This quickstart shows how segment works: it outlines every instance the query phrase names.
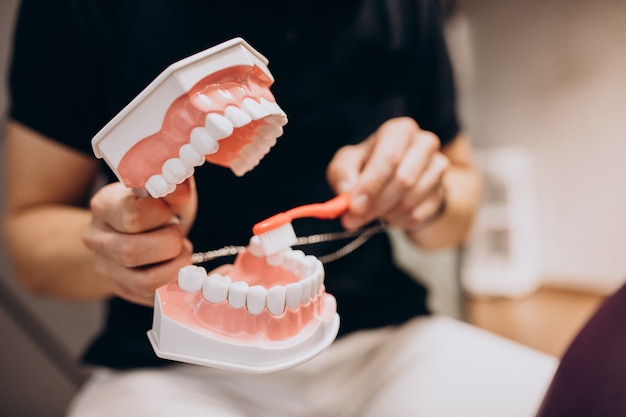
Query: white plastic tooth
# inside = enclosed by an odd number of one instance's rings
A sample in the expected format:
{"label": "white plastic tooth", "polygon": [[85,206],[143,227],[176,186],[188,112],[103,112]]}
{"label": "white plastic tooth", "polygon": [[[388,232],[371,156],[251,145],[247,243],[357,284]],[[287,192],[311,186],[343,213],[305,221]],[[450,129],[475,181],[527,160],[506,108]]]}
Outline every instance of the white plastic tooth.
{"label": "white plastic tooth", "polygon": [[337,308],[337,303],[335,297],[327,293],[324,298],[324,302],[322,311],[320,315],[322,320],[326,323],[331,323],[334,319],[336,314]]}
{"label": "white plastic tooth", "polygon": [[263,156],[264,155],[258,155],[258,152],[250,153],[252,152],[247,152],[247,154],[245,155],[240,156],[241,164],[241,165],[238,164],[234,166],[239,166],[242,168],[252,169],[258,165]]}
{"label": "white plastic tooth", "polygon": [[205,159],[203,154],[197,152],[191,144],[187,143],[182,146],[179,150],[179,155],[181,160],[186,167],[191,168],[202,165]]}
{"label": "white plastic tooth", "polygon": [[258,236],[252,236],[249,242],[248,249],[248,250],[253,256],[257,257],[261,257],[265,255],[265,253],[261,244],[260,240]]}
{"label": "white plastic tooth", "polygon": [[207,277],[203,283],[202,288],[203,297],[208,301],[214,303],[219,303],[224,301],[227,299],[230,285],[231,281],[230,277],[215,273]]}
{"label": "white plastic tooth", "polygon": [[299,283],[291,283],[286,286],[286,305],[294,310],[297,309],[300,304],[302,296],[302,285]]}
{"label": "white plastic tooth", "polygon": [[260,139],[243,147],[239,155],[230,165],[231,170],[238,176],[243,176],[246,172],[250,171],[256,167],[264,156],[269,152],[270,148],[265,143],[264,139],[259,137]]}
{"label": "white plastic tooth", "polygon": [[247,298],[247,292],[250,286],[244,281],[239,281],[232,283],[229,289],[228,296],[228,301],[230,306],[234,308],[242,308],[246,306]]}
{"label": "white plastic tooth", "polygon": [[257,130],[257,134],[268,140],[275,139],[283,135],[283,128],[280,126],[275,126],[267,123],[260,126]]}
{"label": "white plastic tooth", "polygon": [[324,285],[325,277],[325,270],[323,265],[321,261],[318,260],[318,262],[315,268],[316,268],[316,273],[318,273],[320,277],[320,286],[322,286]]}
{"label": "white plastic tooth", "polygon": [[175,187],[175,184],[172,184],[165,180],[161,174],[157,174],[151,176],[148,180],[145,185],[146,190],[150,193],[151,196],[155,198],[159,198],[164,196],[174,191]]}
{"label": "white plastic tooth", "polygon": [[312,283],[310,278],[306,278],[302,280],[301,279],[300,284],[302,289],[300,301],[301,304],[306,304],[309,300],[311,297]]}
{"label": "white plastic tooth", "polygon": [[266,256],[266,263],[272,266],[278,266],[282,264],[284,260],[287,253],[291,251],[291,249],[287,248]]}
{"label": "white plastic tooth", "polygon": [[247,95],[251,94],[251,92],[247,85],[243,84],[240,84],[235,87],[236,91],[236,95],[242,96],[243,95]]}
{"label": "white plastic tooth", "polygon": [[257,120],[261,119],[270,115],[269,110],[264,107],[260,104],[251,98],[247,98],[243,100],[241,108],[248,114],[249,114],[252,120]]}
{"label": "white plastic tooth", "polygon": [[207,155],[215,153],[219,149],[219,145],[217,142],[217,138],[212,135],[208,130],[203,127],[195,127],[191,132],[190,139],[190,143],[194,150],[198,153],[202,155]]}
{"label": "white plastic tooth", "polygon": [[292,250],[287,253],[284,259],[282,266],[285,269],[289,271],[296,271],[297,267],[305,257],[304,251],[299,250]]}
{"label": "white plastic tooth", "polygon": [[286,114],[275,101],[270,101],[262,97],[260,100],[260,104],[264,106],[269,111],[271,115],[280,116],[285,119],[285,123],[286,121]]}
{"label": "white plastic tooth", "polygon": [[256,134],[255,134],[252,139],[251,143],[255,145],[258,148],[262,149],[264,153],[265,154],[269,152],[271,148],[272,147],[276,144],[277,140],[273,137],[269,139],[267,139],[260,135]]}
{"label": "white plastic tooth", "polygon": [[193,172],[193,168],[189,168],[178,158],[171,158],[166,161],[163,165],[162,174],[165,180],[171,183],[179,184],[191,176]]}
{"label": "white plastic tooth", "polygon": [[311,291],[312,297],[315,297],[321,291],[323,284],[324,278],[324,274],[323,269],[321,269],[315,268],[315,269],[311,275],[312,285]]}
{"label": "white plastic tooth", "polygon": [[237,159],[231,162],[230,167],[232,171],[235,175],[240,177],[251,170],[253,167],[252,165],[251,167],[249,162],[241,158],[237,158]]}
{"label": "white plastic tooth", "polygon": [[304,278],[312,274],[313,271],[317,262],[319,262],[315,256],[307,255],[299,262],[295,271],[297,275]]}
{"label": "white plastic tooth", "polygon": [[188,265],[178,270],[178,284],[181,289],[187,292],[196,292],[201,290],[203,282],[207,277],[207,273],[204,267],[194,265]]}
{"label": "white plastic tooth", "polygon": [[266,144],[259,146],[256,144],[249,144],[251,145],[247,145],[251,148],[251,155],[250,159],[257,162],[261,160],[270,150],[270,147]]}
{"label": "white plastic tooth", "polygon": [[286,287],[278,285],[273,287],[268,290],[267,295],[267,308],[270,313],[278,316],[283,314],[285,309],[286,295]]}
{"label": "white plastic tooth", "polygon": [[259,153],[256,146],[252,144],[247,144],[241,149],[238,157],[248,161],[256,158],[257,154]]}
{"label": "white plastic tooth", "polygon": [[235,128],[244,126],[252,121],[250,115],[242,110],[234,106],[228,106],[224,112],[224,116],[232,123]]}
{"label": "white plastic tooth", "polygon": [[216,139],[216,140],[220,140],[230,136],[233,132],[234,128],[233,124],[225,117],[219,114],[215,113],[210,113],[206,116],[205,123],[205,127],[210,136]]}
{"label": "white plastic tooth", "polygon": [[253,169],[257,166],[258,166],[262,158],[262,157],[260,158],[254,158],[248,161],[248,163],[251,167],[251,169]]}
{"label": "white plastic tooth", "polygon": [[193,102],[200,110],[204,111],[208,111],[211,107],[213,103],[209,96],[208,96],[204,94],[197,94],[194,98]]}
{"label": "white plastic tooth", "polygon": [[260,286],[251,286],[247,292],[247,296],[246,305],[249,313],[255,315],[261,314],[264,310],[266,305],[267,295],[267,291],[264,287]]}
{"label": "white plastic tooth", "polygon": [[288,121],[287,117],[285,116],[280,115],[280,116],[276,115],[272,115],[266,118],[265,119],[266,123],[272,125],[272,126],[281,127],[286,125]]}
{"label": "white plastic tooth", "polygon": [[218,93],[224,98],[228,99],[232,99],[233,97],[230,91],[223,89],[217,89]]}

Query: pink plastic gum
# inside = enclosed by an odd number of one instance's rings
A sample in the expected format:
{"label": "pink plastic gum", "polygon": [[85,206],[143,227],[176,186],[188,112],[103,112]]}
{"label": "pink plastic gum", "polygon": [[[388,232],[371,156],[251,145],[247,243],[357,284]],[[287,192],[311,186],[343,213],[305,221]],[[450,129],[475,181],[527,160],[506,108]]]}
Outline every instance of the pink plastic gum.
{"label": "pink plastic gum", "polygon": [[180,183],[193,174],[194,168],[206,161],[230,168],[239,177],[254,168],[282,134],[282,128],[287,122],[286,115],[277,104],[269,89],[274,80],[267,67],[268,60],[240,38],[236,38],[177,62],[166,69],[92,139],[94,155],[105,160],[121,182],[130,188],[144,188],[155,198],[169,194]]}
{"label": "pink plastic gum", "polygon": [[[323,268],[321,262],[312,256],[306,256],[300,251],[286,251],[269,259],[250,248],[239,254],[227,278],[220,276],[203,276],[197,288],[181,288],[181,281],[157,289],[153,330],[148,334],[155,350],[160,357],[203,365],[255,373],[271,372],[293,366],[310,359],[330,345],[336,336],[339,324],[335,298],[326,292],[323,283]],[[236,286],[243,287],[243,292],[235,291]]]}

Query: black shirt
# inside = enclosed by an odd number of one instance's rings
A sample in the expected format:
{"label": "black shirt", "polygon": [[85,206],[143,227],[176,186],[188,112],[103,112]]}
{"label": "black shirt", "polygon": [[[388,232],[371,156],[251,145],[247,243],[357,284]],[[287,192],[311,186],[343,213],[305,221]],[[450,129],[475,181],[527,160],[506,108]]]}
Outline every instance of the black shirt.
{"label": "black shirt", "polygon": [[[289,118],[283,137],[255,170],[238,179],[226,168],[205,164],[196,170],[199,200],[198,217],[189,237],[197,250],[209,250],[229,244],[247,245],[253,224],[273,214],[303,204],[327,200],[333,196],[325,178],[325,170],[334,153],[343,145],[360,142],[391,116],[412,116],[423,128],[435,132],[445,144],[458,133],[453,83],[442,31],[442,16],[438,1],[378,0],[227,1],[223,2],[180,0],[23,0],[19,16],[11,72],[12,118],[63,144],[92,156],[90,141],[94,134],[167,66],[180,59],[234,37],[241,36],[270,60],[269,67],[276,81],[271,90]],[[427,314],[425,288],[394,266],[388,237],[381,233],[352,254],[326,265],[326,287],[337,299],[341,321],[340,336],[356,330],[403,323],[416,315]],[[86,353],[86,362],[118,368],[156,365],[162,363],[152,352],[145,333],[151,328],[152,310],[116,298],[109,301],[109,310],[104,329]],[[300,220],[294,223],[298,236],[340,229],[338,221]],[[317,256],[335,250],[337,242],[304,249]],[[206,265],[214,266],[229,259]]]}

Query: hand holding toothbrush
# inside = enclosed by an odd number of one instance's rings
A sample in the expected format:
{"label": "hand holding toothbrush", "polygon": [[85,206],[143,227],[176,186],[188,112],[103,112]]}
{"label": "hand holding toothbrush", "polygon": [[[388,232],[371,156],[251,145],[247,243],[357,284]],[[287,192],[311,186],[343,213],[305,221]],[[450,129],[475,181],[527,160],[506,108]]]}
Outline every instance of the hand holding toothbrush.
{"label": "hand holding toothbrush", "polygon": [[414,121],[408,118],[398,118],[387,121],[375,132],[359,144],[342,148],[337,152],[328,169],[328,180],[337,193],[351,193],[350,209],[343,219],[344,226],[349,229],[358,228],[376,219],[381,219],[391,226],[406,229],[415,229],[433,217],[439,211],[444,199],[443,178],[449,164],[448,160],[440,151],[439,139],[432,133],[420,129]]}

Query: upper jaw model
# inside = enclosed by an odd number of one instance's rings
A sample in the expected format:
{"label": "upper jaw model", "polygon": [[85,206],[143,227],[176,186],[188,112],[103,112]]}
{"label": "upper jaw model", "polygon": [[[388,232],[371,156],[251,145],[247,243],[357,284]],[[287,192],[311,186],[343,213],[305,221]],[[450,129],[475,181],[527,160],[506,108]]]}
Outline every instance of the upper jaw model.
{"label": "upper jaw model", "polygon": [[279,371],[302,363],[319,354],[333,342],[338,332],[339,320],[334,297],[325,291],[323,265],[317,258],[289,248],[270,254],[266,253],[257,236],[254,236],[245,250],[238,255],[231,271],[226,275],[214,274],[208,275],[203,267],[192,265],[182,268],[179,272],[178,281],[159,288],[156,293],[153,327],[147,334],[158,357],[229,370],[252,373],[265,373]]}
{"label": "upper jaw model", "polygon": [[178,184],[193,175],[194,169],[205,161],[230,168],[236,175],[241,176],[255,167],[283,133],[282,127],[287,123],[287,117],[277,104],[269,88],[274,80],[267,66],[268,60],[240,38],[235,38],[177,62],[167,68],[97,134],[92,140],[94,155],[105,160],[121,182],[130,188],[143,188],[154,198],[162,197],[172,192]]}

